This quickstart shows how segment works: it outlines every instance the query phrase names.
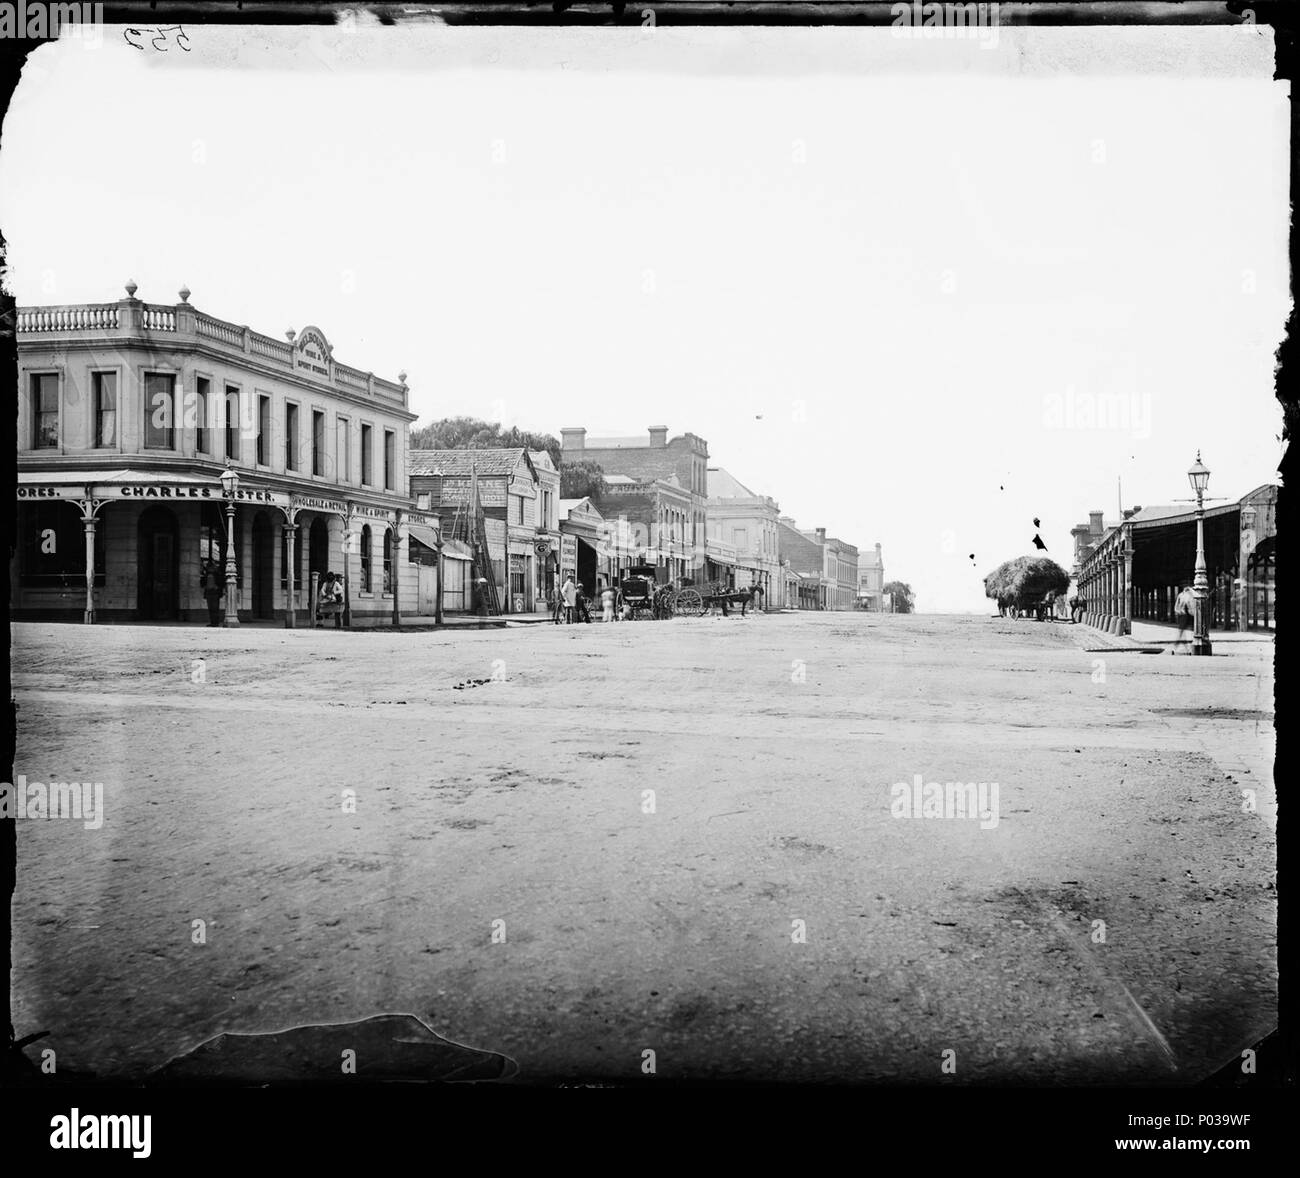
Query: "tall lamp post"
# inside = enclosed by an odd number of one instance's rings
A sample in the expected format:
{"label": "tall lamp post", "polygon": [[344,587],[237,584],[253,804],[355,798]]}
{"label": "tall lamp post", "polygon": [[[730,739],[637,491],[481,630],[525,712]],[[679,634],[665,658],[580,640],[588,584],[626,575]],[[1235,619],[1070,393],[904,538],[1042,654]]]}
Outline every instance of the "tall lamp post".
{"label": "tall lamp post", "polygon": [[1197,550],[1193,584],[1194,617],[1192,655],[1212,655],[1212,649],[1208,634],[1207,600],[1209,587],[1204,545],[1204,493],[1207,488],[1210,472],[1203,464],[1198,449],[1196,460],[1188,472],[1188,477],[1196,497]]}
{"label": "tall lamp post", "polygon": [[235,554],[234,524],[235,516],[235,497],[239,483],[239,476],[233,469],[227,468],[220,477],[226,503],[227,525],[226,574],[226,611],[224,623],[226,628],[239,627],[237,612],[237,570]]}

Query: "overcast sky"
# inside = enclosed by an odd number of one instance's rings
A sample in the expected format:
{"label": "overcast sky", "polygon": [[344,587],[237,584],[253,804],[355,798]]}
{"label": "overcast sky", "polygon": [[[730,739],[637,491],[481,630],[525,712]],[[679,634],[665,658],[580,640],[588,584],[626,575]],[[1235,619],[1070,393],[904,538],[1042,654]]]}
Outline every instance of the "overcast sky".
{"label": "overcast sky", "polygon": [[271,334],[318,324],[343,362],[392,378],[405,369],[421,421],[466,413],[557,435],[565,425],[625,436],[659,423],[707,438],[712,463],[779,500],[783,512],[865,548],[882,543],[887,577],[910,581],[922,610],[986,610],[981,577],[999,561],[1031,550],[1035,530],[1068,570],[1071,526],[1097,508],[1150,504],[1188,495],[1185,473],[1199,447],[1213,473],[1210,493],[1234,497],[1276,477],[1281,420],[1272,391],[1274,356],[1286,315],[1287,84],[1272,81],[1272,34],[1267,28],[999,30],[996,42],[899,40],[890,30],[460,30],[428,26],[354,31],[187,28],[192,52],[141,53],[108,28],[98,48],[73,41],[42,47],[25,69],[0,140],[0,222],[9,241],[9,287],[22,305],[116,300],[130,278],[144,300],[171,303],[186,283],[197,308]]}

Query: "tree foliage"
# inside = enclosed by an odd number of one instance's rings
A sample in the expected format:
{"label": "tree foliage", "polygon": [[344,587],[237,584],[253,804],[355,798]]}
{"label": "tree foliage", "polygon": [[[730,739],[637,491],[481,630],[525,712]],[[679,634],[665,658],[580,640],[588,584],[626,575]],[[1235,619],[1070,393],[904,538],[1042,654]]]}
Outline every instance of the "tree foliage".
{"label": "tree foliage", "polygon": [[886,583],[883,587],[882,593],[892,596],[892,607],[894,613],[913,613],[914,601],[913,591],[909,584],[896,580]]}
{"label": "tree foliage", "polygon": [[606,491],[602,466],[593,460],[584,459],[565,463],[560,466],[561,484],[560,494],[562,498],[577,499],[588,497],[598,498]]}
{"label": "tree foliage", "polygon": [[457,416],[436,421],[411,429],[409,445],[411,449],[486,449],[523,447],[533,451],[547,451],[556,468],[560,467],[561,443],[554,435],[528,432],[512,426],[504,430],[500,423],[464,416]]}
{"label": "tree foliage", "polygon": [[984,578],[986,596],[996,601],[999,609],[1029,609],[1037,605],[1052,591],[1061,596],[1069,590],[1070,580],[1068,573],[1050,558],[1039,556],[1021,556],[1000,565]]}

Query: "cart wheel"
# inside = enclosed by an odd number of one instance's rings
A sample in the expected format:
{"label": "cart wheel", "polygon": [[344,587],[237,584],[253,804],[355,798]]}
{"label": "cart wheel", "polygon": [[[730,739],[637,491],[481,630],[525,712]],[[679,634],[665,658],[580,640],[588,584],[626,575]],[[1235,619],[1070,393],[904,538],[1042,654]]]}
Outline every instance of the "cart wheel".
{"label": "cart wheel", "polygon": [[703,599],[698,591],[692,588],[685,588],[678,593],[676,599],[676,610],[684,616],[695,617],[703,616],[704,608]]}

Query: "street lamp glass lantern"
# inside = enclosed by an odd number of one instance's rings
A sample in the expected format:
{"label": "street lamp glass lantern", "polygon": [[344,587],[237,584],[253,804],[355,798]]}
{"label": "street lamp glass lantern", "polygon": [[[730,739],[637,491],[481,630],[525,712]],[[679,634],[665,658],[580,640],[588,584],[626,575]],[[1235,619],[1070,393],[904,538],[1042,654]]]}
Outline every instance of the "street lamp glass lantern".
{"label": "street lamp glass lantern", "polygon": [[220,479],[224,493],[228,496],[232,496],[238,488],[239,480],[238,474],[233,470],[228,468],[221,474]]}
{"label": "street lamp glass lantern", "polygon": [[1208,485],[1210,472],[1202,463],[1199,450],[1196,460],[1188,472],[1188,477],[1194,492],[1199,495],[1203,494]]}

